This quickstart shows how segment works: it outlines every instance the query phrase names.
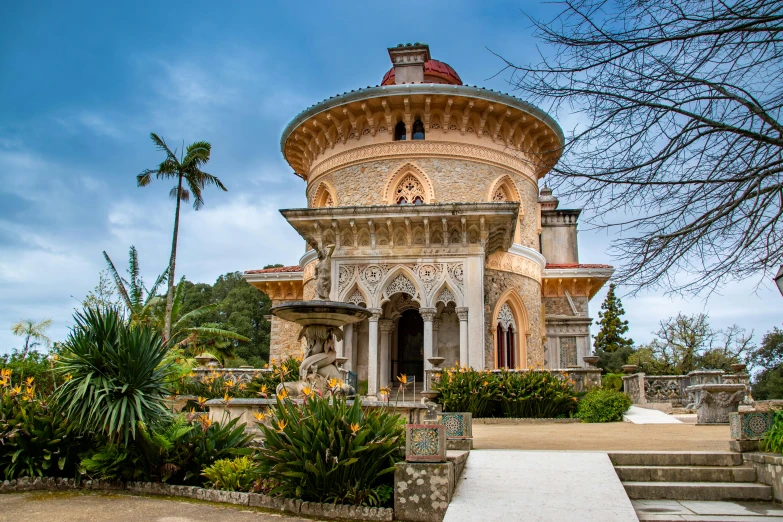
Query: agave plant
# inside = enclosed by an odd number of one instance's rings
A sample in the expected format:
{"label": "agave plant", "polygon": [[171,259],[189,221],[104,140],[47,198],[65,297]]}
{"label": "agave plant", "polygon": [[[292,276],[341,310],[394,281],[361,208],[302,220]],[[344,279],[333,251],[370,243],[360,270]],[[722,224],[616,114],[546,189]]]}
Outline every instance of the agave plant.
{"label": "agave plant", "polygon": [[71,420],[83,431],[103,432],[112,443],[122,440],[127,444],[129,438],[135,439],[137,422],[153,423],[169,416],[164,400],[169,394],[166,383],[171,364],[164,361],[167,349],[160,334],[149,326],[129,324],[116,309],[87,309],[74,315],[75,324],[64,345],[64,349],[54,370],[64,382],[55,392],[53,398]]}

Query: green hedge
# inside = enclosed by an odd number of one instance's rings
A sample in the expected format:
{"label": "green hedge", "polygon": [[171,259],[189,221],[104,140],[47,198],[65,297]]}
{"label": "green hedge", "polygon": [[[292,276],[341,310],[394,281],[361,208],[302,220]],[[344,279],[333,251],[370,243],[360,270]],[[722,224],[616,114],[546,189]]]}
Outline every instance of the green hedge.
{"label": "green hedge", "polygon": [[612,389],[592,389],[583,397],[578,406],[577,417],[584,422],[592,423],[621,421],[624,413],[628,410],[631,405],[631,401],[629,397],[623,393]]}

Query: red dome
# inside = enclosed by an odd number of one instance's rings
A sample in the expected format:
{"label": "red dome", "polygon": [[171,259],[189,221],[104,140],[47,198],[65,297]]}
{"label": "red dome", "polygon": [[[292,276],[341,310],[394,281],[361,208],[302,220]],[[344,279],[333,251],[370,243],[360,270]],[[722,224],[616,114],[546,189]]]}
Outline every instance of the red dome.
{"label": "red dome", "polygon": [[[462,80],[454,69],[446,63],[432,59],[425,62],[424,83],[436,83],[458,85],[462,85]],[[391,85],[395,83],[395,71],[393,67],[384,75],[381,85]]]}

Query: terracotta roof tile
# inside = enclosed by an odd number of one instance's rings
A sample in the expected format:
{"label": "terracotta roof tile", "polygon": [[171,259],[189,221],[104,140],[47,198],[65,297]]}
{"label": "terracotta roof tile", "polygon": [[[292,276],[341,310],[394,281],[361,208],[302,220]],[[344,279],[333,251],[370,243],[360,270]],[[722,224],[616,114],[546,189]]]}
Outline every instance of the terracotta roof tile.
{"label": "terracotta roof tile", "polygon": [[301,272],[302,268],[298,265],[294,265],[292,266],[287,266],[270,268],[254,270],[249,270],[245,273],[252,274],[277,273],[294,272]]}
{"label": "terracotta roof tile", "polygon": [[546,269],[571,269],[575,268],[610,269],[614,267],[610,265],[600,264],[580,264],[576,263],[564,264],[552,264],[546,263]]}
{"label": "terracotta roof tile", "polygon": [[[452,67],[445,63],[437,60],[432,59],[425,62],[425,75],[437,76],[450,84],[462,85],[462,81],[458,74]],[[395,77],[396,75],[393,66],[384,76],[381,83],[382,86],[387,85],[393,85],[395,82]],[[424,83],[429,83],[425,81]]]}

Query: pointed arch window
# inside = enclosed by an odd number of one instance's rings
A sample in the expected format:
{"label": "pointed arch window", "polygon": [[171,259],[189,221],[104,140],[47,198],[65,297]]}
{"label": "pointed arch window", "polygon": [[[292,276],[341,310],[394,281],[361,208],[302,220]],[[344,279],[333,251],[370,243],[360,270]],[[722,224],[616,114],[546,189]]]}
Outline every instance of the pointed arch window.
{"label": "pointed arch window", "polygon": [[413,174],[407,174],[400,182],[395,190],[395,202],[399,205],[406,205],[410,204],[419,205],[426,203],[424,198],[425,194],[424,189],[420,181]]}
{"label": "pointed arch window", "polygon": [[401,121],[396,124],[394,131],[394,140],[399,141],[406,140],[407,134],[405,123]]}
{"label": "pointed arch window", "polygon": [[412,140],[425,140],[425,131],[423,123],[417,119],[414,123],[412,129]]}
{"label": "pointed arch window", "polygon": [[496,328],[497,328],[497,364],[498,368],[514,368],[516,365],[516,334],[517,326],[512,312],[508,303],[504,303],[499,312]]}

